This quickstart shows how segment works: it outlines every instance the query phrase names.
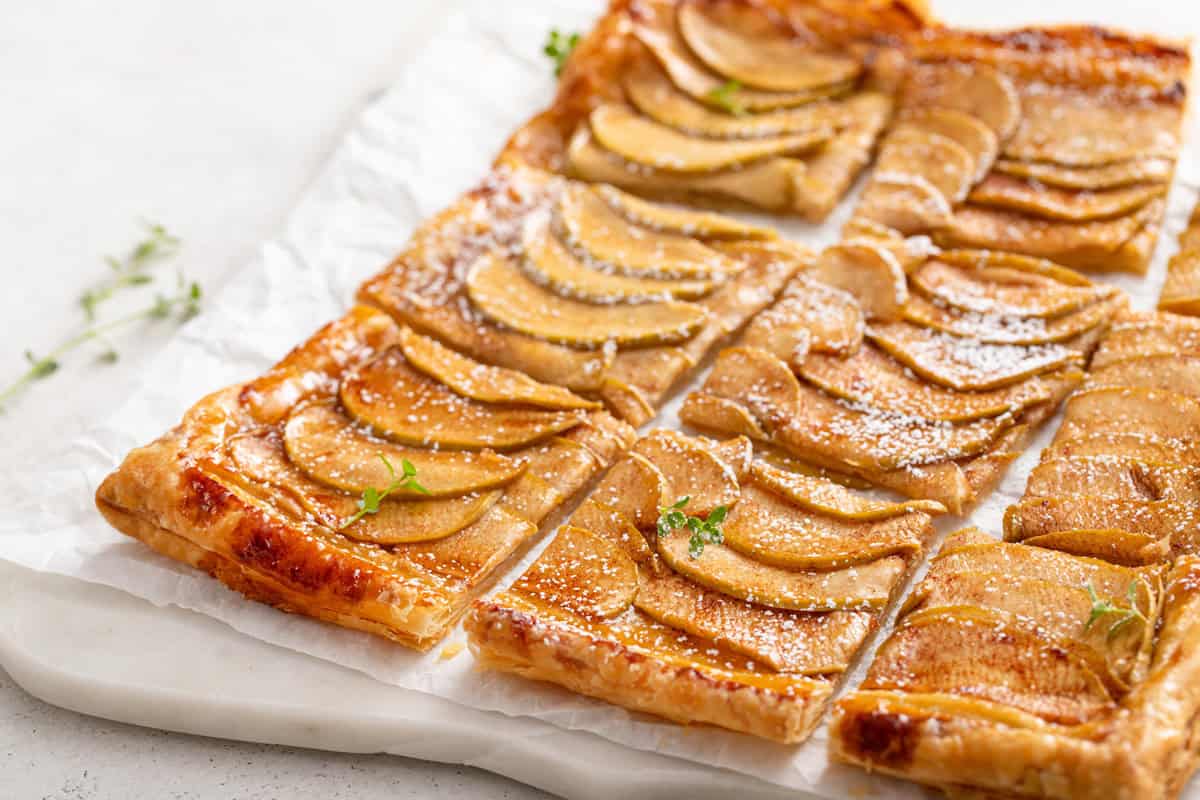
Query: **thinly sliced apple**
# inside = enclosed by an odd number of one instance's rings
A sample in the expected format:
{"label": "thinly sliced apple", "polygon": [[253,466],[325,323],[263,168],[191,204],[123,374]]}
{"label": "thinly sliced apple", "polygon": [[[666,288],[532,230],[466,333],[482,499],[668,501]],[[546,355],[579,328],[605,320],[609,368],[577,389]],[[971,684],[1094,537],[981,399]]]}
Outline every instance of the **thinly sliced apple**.
{"label": "thinly sliced apple", "polygon": [[571,243],[591,258],[610,266],[619,273],[641,277],[684,278],[694,281],[718,281],[742,270],[741,264],[685,234],[675,233],[654,233],[634,225],[614,210],[608,199],[589,187],[576,184],[565,189],[559,201],[559,217]]}
{"label": "thinly sliced apple", "polygon": [[1150,463],[1131,459],[1108,457],[1069,457],[1043,460],[1030,474],[1026,489],[1026,497],[1055,497],[1065,495],[1092,495],[1114,500],[1156,501],[1167,500],[1183,503],[1200,503],[1200,467]]}
{"label": "thinly sliced apple", "polygon": [[1134,459],[1154,463],[1189,465],[1200,464],[1200,440],[1190,440],[1166,439],[1133,431],[1116,433],[1106,432],[1091,434],[1079,430],[1056,436],[1054,441],[1043,452],[1041,458],[1105,456]]}
{"label": "thinly sliced apple", "polygon": [[[1090,287],[1096,285],[1080,273],[1049,260],[1012,252],[969,249],[949,249],[935,253],[938,260],[949,265],[976,271],[982,277],[996,276],[998,272],[1009,277],[1007,281],[1051,286],[1055,283],[1071,286]],[[1015,278],[1019,274],[1024,276],[1022,280]]]}
{"label": "thinly sliced apple", "polygon": [[865,328],[861,307],[850,294],[801,275],[790,283],[781,299],[753,319],[742,337],[743,346],[764,349],[795,368],[803,363],[809,352],[828,353],[843,355],[855,352],[861,344]]}
{"label": "thinly sliced apple", "polygon": [[913,285],[927,296],[935,298],[952,307],[982,313],[1044,318],[1053,318],[1082,308],[1114,295],[1116,290],[1109,286],[1073,287],[1035,286],[989,281],[977,270],[963,269],[935,259],[928,261],[912,275]]}
{"label": "thinly sliced apple", "polygon": [[1066,440],[1079,439],[1089,435],[1134,432],[1159,439],[1192,440],[1200,433],[1200,400],[1167,391],[1133,387],[1107,387],[1091,389],[1078,393],[1068,401],[1063,422],[1057,437]]}
{"label": "thinly sliced apple", "polygon": [[624,345],[679,342],[691,338],[704,324],[708,315],[703,308],[683,302],[658,302],[627,306],[595,305],[560,297],[543,289],[523,275],[520,269],[499,254],[489,252],[472,265],[467,278],[467,291],[476,308],[492,319],[517,331],[552,342],[581,347],[599,347],[608,342]]}
{"label": "thinly sliced apple", "polygon": [[1200,520],[1200,510],[1169,501],[1124,500],[1115,501],[1097,496],[1025,498],[1007,508],[1004,518],[1005,538],[1010,541],[1019,541],[1048,534],[1069,531],[1093,531],[1110,530],[1145,536],[1156,541],[1196,528]]}
{"label": "thinly sliced apple", "polygon": [[430,338],[416,333],[410,329],[403,329],[400,338],[400,346],[409,365],[449,387],[462,396],[486,403],[506,403],[530,405],[555,410],[593,409],[601,407],[600,403],[583,398],[564,388],[539,382],[518,371],[486,365],[462,355]]}
{"label": "thinly sliced apple", "polygon": [[827,136],[850,122],[848,106],[827,102],[759,114],[732,115],[696,101],[678,90],[655,61],[647,58],[638,60],[623,76],[623,86],[630,101],[637,110],[654,121],[691,135],[713,139],[748,139],[824,130]]}
{"label": "thinly sliced apple", "polygon": [[749,224],[732,217],[706,212],[683,209],[647,201],[608,185],[598,185],[589,188],[630,222],[661,232],[705,239],[731,240],[744,239],[769,241],[778,238],[778,234],[771,228]]}
{"label": "thinly sliced apple", "polygon": [[902,116],[900,127],[912,126],[941,135],[956,142],[970,154],[975,168],[972,174],[972,180],[978,182],[989,172],[998,153],[999,143],[995,131],[977,117],[964,111],[951,108],[926,107],[907,110]]}
{"label": "thinly sliced apple", "polygon": [[787,36],[763,23],[763,15],[748,9],[736,14],[736,8],[727,8],[721,19],[714,19],[695,2],[686,2],[678,7],[677,18],[678,29],[689,48],[714,71],[750,86],[769,91],[786,92],[805,91],[856,79],[863,69],[858,59],[848,54],[819,51],[813,44],[794,35]]}
{"label": "thinly sliced apple", "polygon": [[1073,529],[1042,534],[1022,540],[1023,544],[1077,555],[1100,558],[1115,564],[1127,566],[1141,566],[1161,564],[1171,559],[1173,542],[1170,538],[1156,539],[1148,535],[1113,529]]}
{"label": "thinly sliced apple", "polygon": [[873,324],[866,329],[868,338],[923,378],[959,391],[981,391],[995,389],[1021,381],[1043,372],[1060,369],[1081,360],[1081,355],[1067,347],[1055,344],[1027,346],[982,343],[977,340],[958,337],[903,322]]}
{"label": "thinly sliced apple", "polygon": [[709,281],[692,281],[629,277],[592,268],[581,261],[563,245],[550,230],[548,217],[532,216],[524,227],[522,242],[525,255],[525,266],[538,283],[551,288],[561,295],[596,303],[642,302],[669,299],[694,299],[710,293],[716,285]]}
{"label": "thinly sliced apple", "polygon": [[972,189],[968,199],[975,204],[1006,209],[1057,220],[1072,221],[1087,221],[1114,217],[1134,211],[1153,199],[1165,195],[1168,188],[1168,184],[1139,184],[1103,190],[1074,190],[1046,186],[1037,182],[1000,174],[991,174]]}
{"label": "thinly sliced apple", "polygon": [[1097,190],[1110,189],[1142,183],[1157,183],[1169,181],[1174,169],[1174,162],[1166,158],[1142,158],[1095,167],[1071,167],[1052,163],[1016,160],[1002,157],[995,162],[994,170],[998,173],[1033,180],[1043,185],[1078,190]]}
{"label": "thinly sliced apple", "polygon": [[1133,360],[1118,361],[1092,371],[1088,378],[1088,387],[1123,386],[1164,390],[1200,399],[1200,356],[1168,356],[1164,355]]}
{"label": "thinly sliced apple", "polygon": [[[295,410],[284,427],[284,442],[288,456],[294,464],[315,480],[343,491],[358,493],[371,488],[381,491],[398,478],[402,462],[406,460],[415,465],[418,483],[433,497],[456,496],[503,486],[513,481],[525,467],[521,462],[489,451],[473,452],[438,451],[400,446],[371,436],[356,428],[349,419],[329,405],[315,404]],[[390,494],[397,498],[420,498],[423,494],[414,489],[398,488]],[[385,458],[396,472],[395,476],[384,462]]]}
{"label": "thinly sliced apple", "polygon": [[441,383],[411,368],[399,349],[392,349],[345,374],[340,390],[341,402],[350,415],[393,441],[411,445],[472,449],[486,448],[511,449],[537,442],[578,425],[583,421],[582,411],[557,411],[484,403],[460,395]]}
{"label": "thinly sliced apple", "polygon": [[838,609],[877,609],[886,604],[892,590],[906,568],[905,558],[891,555],[863,565],[823,572],[788,570],[763,564],[722,545],[707,545],[698,559],[690,556],[687,531],[677,531],[667,536],[658,537],[658,549],[665,562],[678,573],[703,586],[733,597],[770,607],[801,611],[830,611]]}
{"label": "thinly sliced apple", "polygon": [[1013,575],[1055,582],[1065,586],[1083,588],[1090,584],[1101,597],[1122,597],[1130,584],[1145,576],[1144,572],[1093,558],[1082,557],[1011,543],[992,541],[987,543],[975,542],[943,548],[931,562],[927,578],[934,579],[944,575],[973,571]]}
{"label": "thinly sliced apple", "polygon": [[513,585],[513,590],[534,599],[586,617],[606,618],[615,616],[630,607],[638,590],[637,570],[634,563],[616,543],[581,528],[567,525],[561,528],[553,541],[532,565]]}
{"label": "thinly sliced apple", "polygon": [[895,319],[908,299],[907,281],[903,267],[888,249],[866,241],[838,243],[824,249],[808,273],[815,280],[845,291],[855,297],[867,319]]}
{"label": "thinly sliced apple", "polygon": [[952,218],[954,213],[949,200],[925,176],[895,172],[886,173],[877,171],[871,176],[854,215],[895,230],[906,235],[922,234],[947,224]]}
{"label": "thinly sliced apple", "polygon": [[845,670],[853,655],[874,627],[872,613],[861,611],[835,611],[820,614],[766,609],[699,586],[672,573],[656,574],[642,570],[635,605],[648,615],[670,626],[717,643],[767,665],[777,671],[793,674],[831,674]]}
{"label": "thinly sliced apple", "polygon": [[[800,401],[801,387],[793,373],[783,361],[764,350],[748,347],[737,347],[723,350],[706,380],[702,391],[724,399],[736,401],[749,409],[755,417],[769,429],[788,423]],[[685,421],[703,424],[703,420],[689,418]]]}
{"label": "thinly sliced apple", "polygon": [[[340,492],[331,492],[328,487],[310,478],[289,461],[281,442],[275,434],[252,433],[233,437],[227,442],[226,450],[239,472],[253,480],[288,493],[310,514],[323,524],[357,540],[384,545],[440,539],[451,535],[477,521],[503,494],[502,490],[479,491],[457,497],[383,502],[376,513],[363,517],[351,525],[345,525],[359,510],[356,498]],[[287,508],[286,504],[277,503],[276,507]]]}
{"label": "thinly sliced apple", "polygon": [[635,444],[633,452],[642,456],[659,469],[667,484],[666,495],[671,501],[662,505],[669,505],[684,497],[690,498],[684,510],[688,515],[703,517],[719,506],[731,507],[738,502],[740,492],[737,474],[734,469],[695,439],[670,430],[660,429],[650,433]]}
{"label": "thinly sliced apple", "polygon": [[[634,34],[651,52],[677,87],[697,100],[715,107],[722,107],[715,93],[728,83],[726,78],[715,74],[696,58],[675,32],[670,22],[661,21],[656,24],[634,24]],[[779,92],[742,88],[727,97],[727,101],[753,112],[764,111],[801,106],[821,99],[840,96],[852,90],[856,84],[852,81],[844,81],[799,91]]]}
{"label": "thinly sliced apple", "polygon": [[913,514],[930,515],[945,514],[946,508],[940,503],[928,500],[914,500],[895,502],[874,499],[821,476],[788,471],[757,461],[752,468],[754,480],[763,487],[781,496],[800,508],[838,519],[860,522],[875,522]]}
{"label": "thinly sliced apple", "polygon": [[1003,146],[1003,155],[1008,158],[1055,163],[1071,166],[1097,166],[1147,157],[1175,158],[1180,145],[1179,129],[1183,111],[1181,105],[1133,100],[1118,93],[1082,92],[1039,82],[1035,91],[1025,91],[1021,98],[1022,112],[1021,121],[1013,135]]}
{"label": "thinly sliced apple", "polygon": [[975,526],[968,526],[954,531],[947,535],[941,546],[939,553],[944,553],[956,548],[976,544],[993,544],[997,542],[996,538]]}
{"label": "thinly sliced apple", "polygon": [[1160,293],[1158,309],[1179,314],[1194,315],[1200,314],[1200,249],[1179,250],[1167,263],[1167,276]]}
{"label": "thinly sliced apple", "polygon": [[736,402],[703,392],[692,392],[687,397],[679,413],[681,419],[696,427],[728,434],[745,436],[758,441],[768,441],[769,436],[748,409]]}
{"label": "thinly sliced apple", "polygon": [[1156,314],[1153,320],[1139,321],[1117,320],[1098,348],[1092,360],[1092,368],[1098,370],[1117,362],[1132,359],[1169,355],[1192,356],[1200,355],[1200,320],[1173,314]]}
{"label": "thinly sliced apple", "polygon": [[692,137],[644,117],[622,105],[604,105],[595,109],[589,117],[590,128],[598,143],[604,148],[628,161],[657,169],[681,173],[706,173],[747,164],[774,156],[794,155],[810,151],[829,140],[830,130],[823,129],[794,134],[743,140],[715,140]]}
{"label": "thinly sliced apple", "polygon": [[571,516],[568,524],[584,529],[618,544],[634,563],[640,566],[649,566],[655,557],[655,552],[650,546],[645,536],[624,513],[609,505],[598,500],[593,496],[584,500]]}
{"label": "thinly sliced apple", "polygon": [[640,453],[631,452],[613,466],[589,498],[611,508],[626,516],[638,529],[649,530],[654,529],[662,508],[674,503],[678,498],[671,495],[671,487],[663,473],[657,466]]}
{"label": "thinly sliced apple", "polygon": [[1050,374],[988,392],[958,392],[922,381],[895,361],[871,347],[864,347],[853,356],[842,358],[813,354],[797,370],[801,377],[828,393],[857,404],[932,420],[964,422],[1018,412],[1032,405],[1050,400],[1055,394],[1055,383]]}
{"label": "thinly sliced apple", "polygon": [[887,556],[913,553],[919,551],[926,536],[932,533],[929,517],[923,514],[907,514],[874,521],[859,521],[840,519],[800,508],[786,501],[781,495],[751,486],[742,489],[742,499],[732,510],[722,526],[726,546],[762,563],[786,569],[832,569],[868,562]]}
{"label": "thinly sliced apple", "polygon": [[1032,345],[1067,342],[1102,325],[1128,304],[1128,299],[1121,294],[1088,306],[1076,312],[1052,319],[952,310],[919,296],[912,297],[902,310],[904,319],[917,325],[957,336],[971,338],[990,344]]}
{"label": "thinly sliced apple", "polygon": [[1011,136],[1022,116],[1021,101],[1011,79],[986,64],[958,62],[923,63],[912,72],[905,87],[902,106],[916,108],[936,107],[956,110],[978,118],[996,133],[1001,144]]}
{"label": "thinly sliced apple", "polygon": [[954,140],[932,131],[912,126],[900,126],[889,133],[882,144],[875,169],[880,174],[895,174],[924,177],[951,205],[964,199],[974,179],[976,165],[972,156],[964,147]]}

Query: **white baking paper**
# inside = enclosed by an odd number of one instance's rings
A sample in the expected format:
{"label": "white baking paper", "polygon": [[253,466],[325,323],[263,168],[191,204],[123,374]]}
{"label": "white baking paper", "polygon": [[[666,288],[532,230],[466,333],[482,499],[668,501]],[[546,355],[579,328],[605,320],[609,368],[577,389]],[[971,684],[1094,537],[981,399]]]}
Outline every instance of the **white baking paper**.
{"label": "white baking paper", "polygon": [[[276,611],[248,601],[202,574],[161,557],[109,528],[92,506],[93,490],[127,451],[170,428],[196,399],[218,387],[254,376],[348,306],[358,283],[385,266],[417,224],[479,180],[511,131],[551,99],[554,83],[541,47],[548,29],[586,30],[600,10],[600,2],[547,0],[501,3],[476,0],[455,14],[387,91],[370,103],[275,240],[263,244],[256,258],[146,368],[144,384],[118,412],[41,463],[4,476],[0,484],[0,556],[27,567],[109,585],[158,604],[179,606],[207,614],[250,636],[359,670],[381,681],[509,715],[529,715],[566,728],[586,730],[628,746],[668,754],[833,798],[855,796],[924,797],[910,785],[827,764],[824,728],[803,746],[789,747],[711,729],[685,729],[544,685],[475,670],[469,655],[443,660],[440,646],[424,656],[377,638]],[[1165,266],[1196,193],[1176,184],[1153,272],[1148,279],[1119,278],[1139,307],[1153,307]],[[970,523],[996,533],[1005,507],[1022,493],[1026,474],[1055,427],[1050,424],[998,489],[968,520],[941,520],[942,532]],[[771,220],[786,233],[815,246],[832,242],[852,203],[851,199],[822,227]],[[682,391],[654,425],[679,425],[675,413]],[[1180,178],[1196,177],[1195,158],[1184,154]],[[984,15],[995,4],[976,4],[972,16]],[[505,584],[524,567],[510,568]],[[446,644],[463,639],[457,630]]]}

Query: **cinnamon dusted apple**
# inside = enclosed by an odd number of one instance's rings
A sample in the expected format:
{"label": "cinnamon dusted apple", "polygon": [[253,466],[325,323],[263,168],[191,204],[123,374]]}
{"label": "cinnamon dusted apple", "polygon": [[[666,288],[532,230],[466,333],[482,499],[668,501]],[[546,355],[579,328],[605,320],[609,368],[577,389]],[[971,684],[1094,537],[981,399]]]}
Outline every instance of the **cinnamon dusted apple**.
{"label": "cinnamon dusted apple", "polygon": [[[800,741],[811,731],[840,674],[846,671],[932,532],[930,514],[943,510],[935,504],[893,504],[871,499],[817,477],[792,473],[752,460],[747,440],[717,442],[656,430],[640,440],[575,512],[546,553],[508,590],[476,604],[466,624],[472,647],[484,666],[557,683],[577,691],[685,723],[704,722],[787,742]],[[647,499],[665,492],[656,514],[646,520]],[[636,568],[636,590],[631,592],[630,566]]]}
{"label": "cinnamon dusted apple", "polygon": [[396,324],[384,313],[360,306],[312,337],[261,378],[212,394],[190,410],[180,426],[148,446],[133,451],[97,491],[97,505],[112,525],[167,555],[204,570],[255,600],[424,649],[438,641],[500,566],[537,532],[539,522],[631,443],[632,430],[569,391],[470,360]]}

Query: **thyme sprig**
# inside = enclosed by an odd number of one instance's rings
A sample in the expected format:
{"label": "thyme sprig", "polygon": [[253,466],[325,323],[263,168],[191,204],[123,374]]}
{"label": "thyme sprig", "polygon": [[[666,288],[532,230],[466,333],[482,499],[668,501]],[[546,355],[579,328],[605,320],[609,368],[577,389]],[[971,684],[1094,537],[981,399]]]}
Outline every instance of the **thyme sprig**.
{"label": "thyme sprig", "polygon": [[554,73],[556,77],[560,76],[568,57],[580,41],[580,34],[576,32],[565,34],[557,29],[552,29],[548,34],[546,42],[543,47],[543,53],[554,61],[555,65]]}
{"label": "thyme sprig", "polygon": [[739,81],[731,79],[720,86],[713,89],[708,93],[708,98],[716,105],[727,112],[735,116],[742,116],[746,114],[746,109],[738,97],[738,93],[742,90],[743,86]]}
{"label": "thyme sprig", "polygon": [[146,237],[134,246],[124,258],[109,256],[104,259],[114,273],[109,278],[85,290],[79,300],[89,323],[96,320],[96,308],[122,288],[145,285],[153,282],[153,277],[146,271],[154,262],[166,259],[176,253],[180,244],[180,239],[167,231],[161,224],[145,222]]}
{"label": "thyme sprig", "polygon": [[1098,596],[1090,581],[1085,587],[1091,600],[1092,606],[1090,615],[1084,626],[1084,630],[1090,630],[1094,624],[1103,618],[1110,616],[1117,617],[1110,623],[1107,633],[1107,638],[1111,639],[1124,627],[1136,621],[1148,626],[1149,620],[1137,606],[1137,590],[1140,580],[1135,578],[1129,585],[1126,592],[1128,607],[1122,607],[1117,604],[1115,599],[1103,600]]}
{"label": "thyme sprig", "polygon": [[668,536],[675,530],[686,527],[691,533],[689,540],[689,556],[694,559],[701,557],[706,544],[718,545],[724,543],[724,535],[719,526],[725,518],[728,510],[726,506],[717,506],[704,519],[686,514],[683,509],[690,501],[690,496],[684,496],[671,505],[661,508],[657,524],[657,532],[660,537]]}
{"label": "thyme sprig", "polygon": [[385,455],[379,452],[378,456],[387,469],[391,480],[389,484],[382,489],[368,487],[362,491],[358,504],[359,511],[341,523],[338,530],[347,528],[369,514],[376,514],[380,509],[382,501],[392,493],[402,490],[408,490],[427,495],[431,493],[417,481],[417,469],[408,459],[401,459],[401,473],[399,474]]}

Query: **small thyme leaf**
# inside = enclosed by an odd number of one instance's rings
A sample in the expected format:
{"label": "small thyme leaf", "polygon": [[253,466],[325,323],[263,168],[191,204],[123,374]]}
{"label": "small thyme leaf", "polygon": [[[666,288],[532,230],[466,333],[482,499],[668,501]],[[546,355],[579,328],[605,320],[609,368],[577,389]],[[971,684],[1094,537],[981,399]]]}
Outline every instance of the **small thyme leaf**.
{"label": "small thyme leaf", "polygon": [[567,59],[580,40],[580,34],[576,32],[564,34],[557,29],[552,29],[548,34],[546,42],[543,47],[543,53],[554,61],[555,65],[554,73],[556,77],[560,76]]}
{"label": "small thyme leaf", "polygon": [[357,503],[359,511],[345,520],[337,527],[340,531],[357,522],[368,514],[376,514],[380,509],[382,501],[391,494],[400,490],[414,491],[426,495],[431,493],[416,481],[417,470],[415,466],[405,458],[401,462],[401,476],[397,474],[394,466],[383,453],[376,454],[387,470],[390,478],[389,484],[381,490],[375,487],[368,487],[363,490]]}
{"label": "small thyme leaf", "polygon": [[660,537],[666,536],[678,529],[685,528],[690,531],[688,551],[691,558],[699,558],[707,544],[722,544],[724,540],[723,532],[718,526],[725,519],[728,510],[726,506],[717,506],[703,519],[685,514],[681,509],[690,501],[690,497],[684,496],[671,505],[660,508],[660,515],[656,525],[657,532]]}
{"label": "small thyme leaf", "polygon": [[1089,581],[1085,588],[1091,601],[1092,605],[1089,617],[1084,626],[1084,630],[1090,630],[1095,623],[1106,616],[1115,615],[1115,619],[1110,623],[1107,633],[1107,638],[1111,639],[1124,627],[1136,621],[1148,625],[1149,621],[1137,606],[1137,589],[1140,579],[1135,578],[1130,584],[1126,592],[1126,598],[1129,603],[1128,607],[1121,607],[1113,599],[1103,600],[1098,596],[1093,586]]}
{"label": "small thyme leaf", "polygon": [[154,279],[146,270],[154,262],[175,254],[181,241],[159,224],[143,223],[147,232],[146,238],[134,246],[123,260],[109,255],[104,259],[114,273],[113,277],[81,292],[79,301],[89,322],[95,321],[97,307],[122,288],[145,285]]}
{"label": "small thyme leaf", "polygon": [[713,89],[707,95],[709,100],[725,111],[735,116],[742,116],[746,114],[746,107],[739,101],[738,94],[742,88],[742,84],[736,80],[730,80],[720,86]]}

